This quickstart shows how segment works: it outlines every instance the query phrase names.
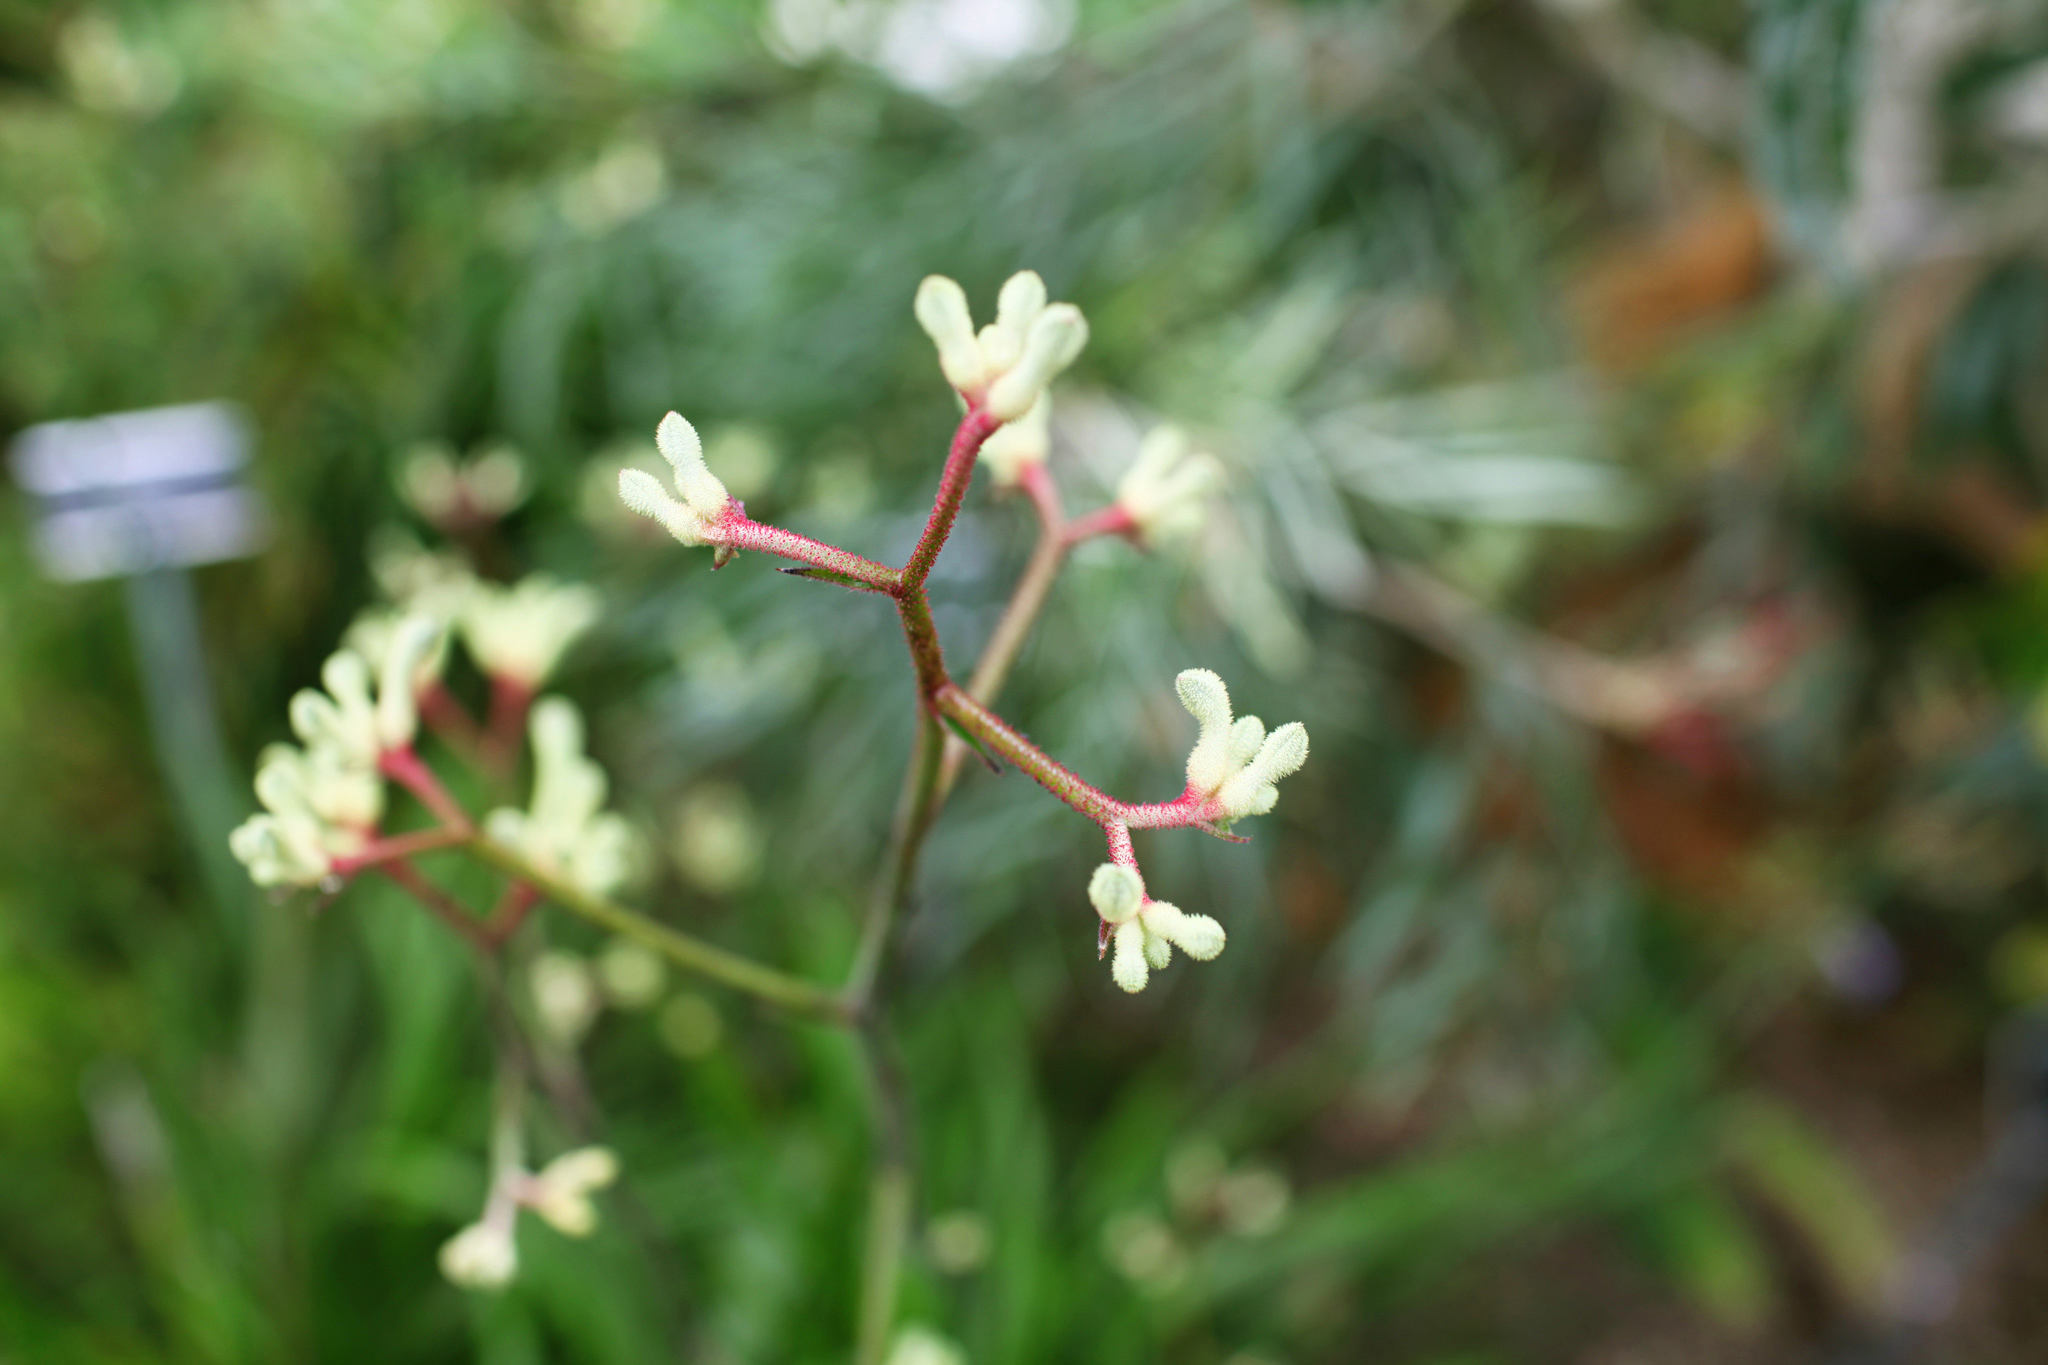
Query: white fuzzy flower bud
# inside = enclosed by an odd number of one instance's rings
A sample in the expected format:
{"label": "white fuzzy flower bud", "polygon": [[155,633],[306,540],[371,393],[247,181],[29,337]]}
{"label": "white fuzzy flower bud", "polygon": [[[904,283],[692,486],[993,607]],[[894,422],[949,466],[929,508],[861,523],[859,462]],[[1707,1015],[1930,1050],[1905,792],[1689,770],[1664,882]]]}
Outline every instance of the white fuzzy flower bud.
{"label": "white fuzzy flower bud", "polygon": [[322,845],[319,826],[309,818],[286,818],[269,813],[253,816],[229,834],[231,853],[248,868],[251,879],[259,886],[310,886],[319,883],[332,869],[331,857]]}
{"label": "white fuzzy flower bud", "polygon": [[1198,737],[1186,763],[1189,790],[1216,802],[1221,819],[1228,820],[1269,812],[1277,800],[1277,782],[1303,767],[1309,751],[1305,727],[1294,721],[1267,735],[1259,718],[1250,716],[1233,721],[1226,687],[1213,672],[1194,668],[1178,675],[1175,688],[1184,706],[1199,724]]}
{"label": "white fuzzy flower bud", "polygon": [[1092,875],[1088,897],[1103,920],[1114,927],[1115,956],[1112,963],[1113,980],[1126,992],[1142,991],[1152,970],[1162,969],[1170,964],[1172,947],[1179,946],[1196,960],[1211,960],[1221,952],[1226,942],[1223,926],[1208,916],[1188,915],[1169,903],[1145,899],[1138,874],[1126,865],[1103,864]]}
{"label": "white fuzzy flower bud", "polygon": [[595,1146],[575,1150],[554,1159],[529,1181],[523,1201],[552,1226],[569,1237],[586,1237],[595,1229],[598,1215],[590,1194],[615,1182],[620,1168],[614,1154],[607,1148]]}
{"label": "white fuzzy flower bud", "polygon": [[979,462],[988,468],[996,484],[1002,487],[1014,487],[1023,479],[1025,467],[1043,464],[1050,453],[1050,390],[1041,393],[1037,400],[1025,414],[1001,427],[984,441],[979,454]]}
{"label": "white fuzzy flower bud", "polygon": [[466,646],[481,669],[493,678],[506,680],[530,691],[546,680],[573,641],[598,618],[601,602],[595,590],[581,584],[564,584],[545,574],[532,574],[509,588],[480,583],[467,601],[460,622]]}
{"label": "white fuzzy flower bud", "polygon": [[516,1274],[518,1262],[512,1227],[489,1221],[481,1221],[464,1228],[442,1246],[438,1258],[441,1272],[451,1283],[466,1289],[497,1291],[508,1285]]}
{"label": "white fuzzy flower bud", "polygon": [[1089,898],[1101,919],[1113,925],[1125,923],[1137,915],[1143,903],[1143,890],[1137,873],[1129,867],[1113,863],[1105,863],[1097,868],[1091,878],[1088,890]]}
{"label": "white fuzzy flower bud", "polygon": [[704,459],[701,441],[693,425],[679,414],[671,410],[658,425],[656,440],[659,451],[671,466],[677,491],[690,510],[706,521],[715,521],[725,512],[730,496],[724,485],[709,469]]}
{"label": "white fuzzy flower bud", "polygon": [[1224,485],[1224,471],[1219,461],[1207,453],[1191,452],[1187,434],[1173,426],[1159,426],[1149,433],[1141,444],[1137,458],[1119,482],[1116,499],[1149,545],[1193,534],[1206,520],[1208,500]]}
{"label": "white fuzzy flower bud", "polygon": [[724,515],[730,502],[728,491],[704,462],[701,442],[694,427],[677,413],[669,412],[657,427],[657,448],[671,466],[679,501],[652,475],[634,468],[622,469],[619,475],[620,498],[630,510],[654,519],[685,545],[711,544],[712,525]]}

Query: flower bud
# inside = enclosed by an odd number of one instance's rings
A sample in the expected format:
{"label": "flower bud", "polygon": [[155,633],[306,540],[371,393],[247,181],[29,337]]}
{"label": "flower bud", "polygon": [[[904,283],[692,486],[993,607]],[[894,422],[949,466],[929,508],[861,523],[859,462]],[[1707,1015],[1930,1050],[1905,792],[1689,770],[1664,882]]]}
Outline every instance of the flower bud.
{"label": "flower bud", "polygon": [[941,368],[950,385],[964,394],[979,389],[987,379],[983,352],[975,333],[964,292],[959,284],[946,276],[930,275],[921,282],[914,301],[914,315],[939,352]]}
{"label": "flower bud", "polygon": [[572,643],[598,618],[601,602],[595,590],[581,584],[563,584],[546,574],[532,574],[509,588],[480,583],[467,601],[459,622],[470,653],[486,675],[514,683],[529,692],[544,682]]}
{"label": "flower bud", "polygon": [[440,623],[424,615],[408,616],[399,623],[383,661],[376,705],[376,729],[380,750],[388,751],[410,747],[418,724],[413,680],[423,662],[431,655],[443,630]]}
{"label": "flower bud", "polygon": [[1097,868],[1092,876],[1088,889],[1089,898],[1100,917],[1109,924],[1122,924],[1136,916],[1143,902],[1143,889],[1138,874],[1130,867],[1106,862]]}
{"label": "flower bud", "polygon": [[464,1228],[441,1247],[438,1264],[444,1277],[460,1288],[488,1291],[502,1290],[515,1277],[518,1261],[512,1228],[489,1221],[481,1221]]}
{"label": "flower bud", "polygon": [[1013,487],[1019,483],[1027,466],[1043,464],[1049,455],[1050,445],[1049,421],[1051,401],[1048,389],[1042,392],[1029,410],[1022,416],[1002,426],[984,441],[979,454],[979,462],[988,467],[996,484],[1003,487]]}
{"label": "flower bud", "polygon": [[693,425],[672,410],[662,420],[657,429],[657,448],[673,469],[676,489],[689,509],[706,522],[716,521],[725,511],[730,498],[726,488],[709,469],[704,460],[701,442]]}
{"label": "flower bud", "polygon": [[618,478],[618,489],[621,500],[630,510],[657,521],[678,541],[687,546],[708,545],[708,527],[704,520],[674,498],[653,475],[635,468],[621,469]]}
{"label": "flower bud", "polygon": [[552,1226],[567,1236],[586,1237],[595,1229],[598,1214],[589,1194],[616,1181],[619,1165],[610,1149],[594,1146],[575,1150],[551,1160],[530,1182],[524,1201]]}
{"label": "flower bud", "polygon": [[1175,426],[1160,426],[1149,433],[1141,444],[1137,458],[1118,484],[1117,500],[1147,543],[1156,544],[1198,531],[1207,514],[1207,500],[1223,486],[1223,467],[1212,455],[1191,452],[1187,435]]}
{"label": "flower bud", "polygon": [[1018,361],[990,385],[985,406],[990,415],[1007,422],[1021,416],[1033,405],[1049,380],[1070,365],[1086,344],[1089,329],[1081,312],[1073,304],[1061,303],[1046,307],[1032,323]]}

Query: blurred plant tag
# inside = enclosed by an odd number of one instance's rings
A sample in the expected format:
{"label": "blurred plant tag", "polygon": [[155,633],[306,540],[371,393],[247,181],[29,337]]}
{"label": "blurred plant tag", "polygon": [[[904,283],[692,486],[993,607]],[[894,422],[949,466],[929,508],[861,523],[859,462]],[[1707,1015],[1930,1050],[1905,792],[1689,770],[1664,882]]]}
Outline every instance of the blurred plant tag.
{"label": "blurred plant tag", "polygon": [[58,581],[81,581],[136,574],[150,569],[217,562],[250,556],[266,542],[270,525],[263,502],[240,481],[248,446],[248,426],[237,409],[223,403],[199,403],[42,424],[22,431],[11,448],[10,461],[17,481],[38,500],[40,517],[33,542],[44,573]]}

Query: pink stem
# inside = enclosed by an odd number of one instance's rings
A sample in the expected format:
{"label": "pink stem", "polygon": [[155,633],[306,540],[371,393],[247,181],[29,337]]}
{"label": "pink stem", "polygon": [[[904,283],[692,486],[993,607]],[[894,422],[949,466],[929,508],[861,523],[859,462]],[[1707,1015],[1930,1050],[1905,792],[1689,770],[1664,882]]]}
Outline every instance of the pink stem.
{"label": "pink stem", "polygon": [[467,832],[473,829],[473,823],[468,814],[446,789],[435,775],[410,746],[388,750],[379,755],[378,766],[383,773],[407,788],[444,824]]}
{"label": "pink stem", "polygon": [[980,447],[1002,424],[978,407],[970,407],[956,430],[928,522],[900,577],[899,595],[921,590],[956,520],[971,480]]}
{"label": "pink stem", "polygon": [[1139,530],[1125,508],[1118,502],[1092,512],[1065,524],[1063,534],[1065,543],[1070,546],[1098,536],[1115,535],[1135,540]]}
{"label": "pink stem", "polygon": [[755,551],[790,559],[854,579],[880,592],[893,594],[899,590],[902,576],[898,571],[880,563],[796,533],[748,520],[738,501],[729,502],[727,513],[713,525],[714,543],[737,550]]}
{"label": "pink stem", "polygon": [[350,876],[385,862],[403,859],[467,842],[473,836],[467,830],[450,827],[441,827],[373,840],[356,854],[333,859],[332,869],[337,875]]}

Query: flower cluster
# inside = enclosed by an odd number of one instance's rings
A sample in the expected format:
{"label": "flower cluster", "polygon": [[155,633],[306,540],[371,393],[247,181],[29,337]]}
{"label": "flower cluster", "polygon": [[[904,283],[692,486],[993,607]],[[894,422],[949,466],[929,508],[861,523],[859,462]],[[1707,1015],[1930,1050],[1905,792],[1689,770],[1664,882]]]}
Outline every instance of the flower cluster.
{"label": "flower cluster", "polygon": [[495,1291],[508,1285],[517,1273],[516,1223],[519,1209],[530,1209],[563,1235],[579,1238],[590,1236],[597,1224],[597,1211],[591,1194],[612,1184],[618,1176],[618,1161],[608,1148],[593,1146],[573,1150],[552,1160],[538,1173],[528,1173],[515,1161],[506,1164],[496,1177],[482,1217],[450,1238],[441,1248],[438,1262],[445,1278],[460,1287]]}
{"label": "flower cluster", "polygon": [[348,649],[331,656],[321,672],[325,691],[307,689],[295,695],[288,710],[292,726],[305,747],[277,745],[264,752],[256,779],[256,792],[266,811],[250,818],[230,835],[230,847],[258,885],[311,887],[330,875],[337,860],[359,852],[373,837],[383,809],[381,761],[386,754],[409,747],[417,724],[412,679],[421,661],[432,651],[442,631],[430,618],[408,617],[396,627],[382,659],[373,695],[371,666],[358,654]]}
{"label": "flower cluster", "polygon": [[1139,873],[1132,866],[1110,863],[1098,867],[1087,888],[1090,900],[1103,922],[1111,927],[1115,953],[1112,965],[1112,978],[1124,991],[1136,993],[1147,985],[1150,970],[1167,967],[1175,945],[1197,960],[1212,960],[1224,949],[1226,938],[1222,926],[1210,916],[1187,914],[1169,903],[1147,899]]}
{"label": "flower cluster", "polygon": [[651,473],[627,467],[619,475],[619,495],[630,509],[657,521],[685,546],[717,544],[715,525],[726,517],[733,502],[724,484],[711,472],[704,459],[701,441],[693,425],[675,412],[668,413],[657,427],[657,448],[671,467],[679,501]]}
{"label": "flower cluster", "polygon": [[1223,467],[1212,454],[1192,451],[1188,437],[1179,427],[1165,425],[1154,428],[1142,441],[1135,461],[1118,482],[1116,503],[1143,542],[1154,545],[1195,533],[1205,518],[1207,501],[1223,484]]}
{"label": "flower cluster", "polygon": [[1049,381],[1072,363],[1086,343],[1089,329],[1079,309],[1069,303],[1048,303],[1045,282],[1033,271],[1014,274],[999,292],[996,320],[976,332],[963,288],[950,278],[933,274],[921,282],[914,304],[916,318],[937,347],[943,374],[966,401],[1004,423],[1024,417],[1037,402]]}
{"label": "flower cluster", "polygon": [[490,813],[485,827],[492,839],[523,854],[534,866],[593,896],[607,895],[630,878],[637,859],[637,843],[626,820],[603,810],[609,786],[602,768],[584,753],[584,725],[577,707],[561,697],[545,697],[533,706],[529,724],[535,771],[531,806],[525,811],[503,807]]}
{"label": "flower cluster", "polygon": [[1268,735],[1258,716],[1247,716],[1233,720],[1227,688],[1214,672],[1193,668],[1178,675],[1175,688],[1183,706],[1198,721],[1198,737],[1186,763],[1187,796],[1194,799],[1206,819],[1222,823],[1270,811],[1277,800],[1277,782],[1301,768],[1309,754],[1306,728],[1298,722],[1283,725]]}

